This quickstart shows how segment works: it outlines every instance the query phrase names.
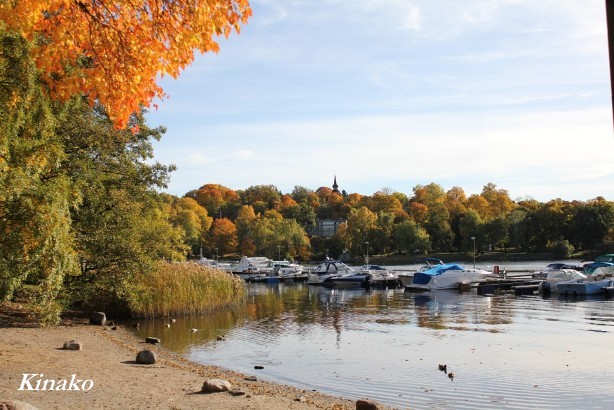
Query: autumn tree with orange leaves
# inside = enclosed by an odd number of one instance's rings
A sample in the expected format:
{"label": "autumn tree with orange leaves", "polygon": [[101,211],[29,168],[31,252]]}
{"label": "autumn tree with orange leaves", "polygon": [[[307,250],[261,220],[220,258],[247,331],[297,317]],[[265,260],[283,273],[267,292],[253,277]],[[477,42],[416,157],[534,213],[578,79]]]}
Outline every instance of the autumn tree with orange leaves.
{"label": "autumn tree with orange leaves", "polygon": [[0,0],[0,21],[9,30],[17,33],[32,42],[31,54],[52,99],[66,101],[76,94],[84,94],[92,105],[97,102],[105,106],[109,116],[117,128],[126,128],[131,113],[138,112],[141,106],[150,107],[154,98],[162,98],[166,95],[158,83],[161,76],[168,75],[175,78],[193,61],[196,50],[202,53],[220,50],[214,37],[223,36],[228,37],[233,30],[238,32],[251,15],[251,9],[247,0]]}
{"label": "autumn tree with orange leaves", "polygon": [[165,186],[166,175],[173,168],[145,163],[153,155],[150,140],[159,138],[163,129],[148,129],[141,110],[166,95],[157,82],[165,75],[175,77],[193,61],[195,52],[218,51],[217,37],[239,31],[252,13],[247,0],[0,0],[0,238],[0,300],[10,300],[27,284],[39,285],[35,295],[37,312],[42,323],[56,323],[63,304],[70,302],[70,292],[83,303],[92,294],[124,298],[129,294],[133,275],[149,266],[152,259],[178,260],[184,257],[185,247],[180,238],[190,236],[186,229],[193,222],[201,222],[201,232],[209,227],[201,218],[180,218],[173,227],[155,190]]}

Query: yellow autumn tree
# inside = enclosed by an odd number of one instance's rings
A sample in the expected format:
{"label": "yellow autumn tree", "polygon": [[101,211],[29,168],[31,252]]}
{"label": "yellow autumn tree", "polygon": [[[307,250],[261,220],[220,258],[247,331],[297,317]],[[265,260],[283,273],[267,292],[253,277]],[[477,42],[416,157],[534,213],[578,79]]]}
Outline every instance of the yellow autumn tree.
{"label": "yellow autumn tree", "polygon": [[7,29],[18,33],[32,42],[31,54],[53,99],[65,101],[75,94],[85,94],[92,105],[97,101],[105,106],[109,116],[118,128],[127,127],[130,114],[139,111],[140,106],[150,107],[154,98],[162,98],[166,95],[158,83],[161,76],[168,75],[176,78],[185,67],[192,63],[195,52],[218,52],[219,46],[214,38],[221,35],[228,37],[233,30],[240,32],[240,24],[245,24],[252,13],[248,0],[0,0],[0,20]]}

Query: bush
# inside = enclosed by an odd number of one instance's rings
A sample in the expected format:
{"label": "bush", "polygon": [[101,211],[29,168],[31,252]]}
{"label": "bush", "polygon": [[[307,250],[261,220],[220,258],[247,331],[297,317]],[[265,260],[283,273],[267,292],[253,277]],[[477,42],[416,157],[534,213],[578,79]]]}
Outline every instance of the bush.
{"label": "bush", "polygon": [[570,258],[575,250],[572,244],[570,244],[568,240],[562,240],[553,244],[552,249],[555,258],[560,259]]}
{"label": "bush", "polygon": [[152,273],[137,275],[135,286],[129,299],[130,309],[133,317],[140,317],[151,318],[156,317],[197,314],[220,309],[236,307],[245,303],[247,294],[243,279],[237,277],[219,269],[206,267],[196,263],[176,263],[160,262]]}

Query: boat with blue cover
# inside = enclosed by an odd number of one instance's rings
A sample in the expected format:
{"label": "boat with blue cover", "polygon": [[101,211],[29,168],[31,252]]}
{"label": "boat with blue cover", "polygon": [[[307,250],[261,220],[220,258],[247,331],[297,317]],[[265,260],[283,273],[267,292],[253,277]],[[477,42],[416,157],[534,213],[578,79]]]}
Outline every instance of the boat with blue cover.
{"label": "boat with blue cover", "polygon": [[412,283],[404,288],[408,290],[422,290],[445,289],[458,289],[464,286],[477,286],[478,283],[485,281],[490,278],[497,277],[493,273],[485,270],[474,268],[466,268],[458,264],[452,263],[450,264],[441,264],[435,265],[428,269],[423,271],[414,273]]}
{"label": "boat with blue cover", "polygon": [[[428,258],[419,259],[414,262],[414,264],[421,264],[420,268],[415,271],[417,272],[422,272],[430,269],[434,266],[438,265],[442,265],[445,263],[441,260],[436,258],[432,258],[428,257]],[[399,272],[397,276],[402,286],[406,288],[412,285],[413,277],[416,272]]]}

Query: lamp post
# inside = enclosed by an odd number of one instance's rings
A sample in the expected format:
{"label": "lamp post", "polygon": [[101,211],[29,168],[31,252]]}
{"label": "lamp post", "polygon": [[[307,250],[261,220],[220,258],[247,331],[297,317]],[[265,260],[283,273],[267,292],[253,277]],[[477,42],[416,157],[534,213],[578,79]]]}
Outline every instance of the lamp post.
{"label": "lamp post", "polygon": [[216,260],[218,260],[219,262],[218,250],[217,246],[215,249],[216,253]]}
{"label": "lamp post", "polygon": [[473,266],[475,270],[476,264],[476,241],[475,243],[476,238],[475,236],[471,237],[471,238],[473,242]]}
{"label": "lamp post", "polygon": [[369,241],[367,241],[365,242],[366,246],[366,250],[367,248],[366,253],[365,264],[368,264],[369,262]]}
{"label": "lamp post", "polygon": [[281,245],[276,246],[278,247],[278,260],[282,260],[281,259],[280,253]]}

